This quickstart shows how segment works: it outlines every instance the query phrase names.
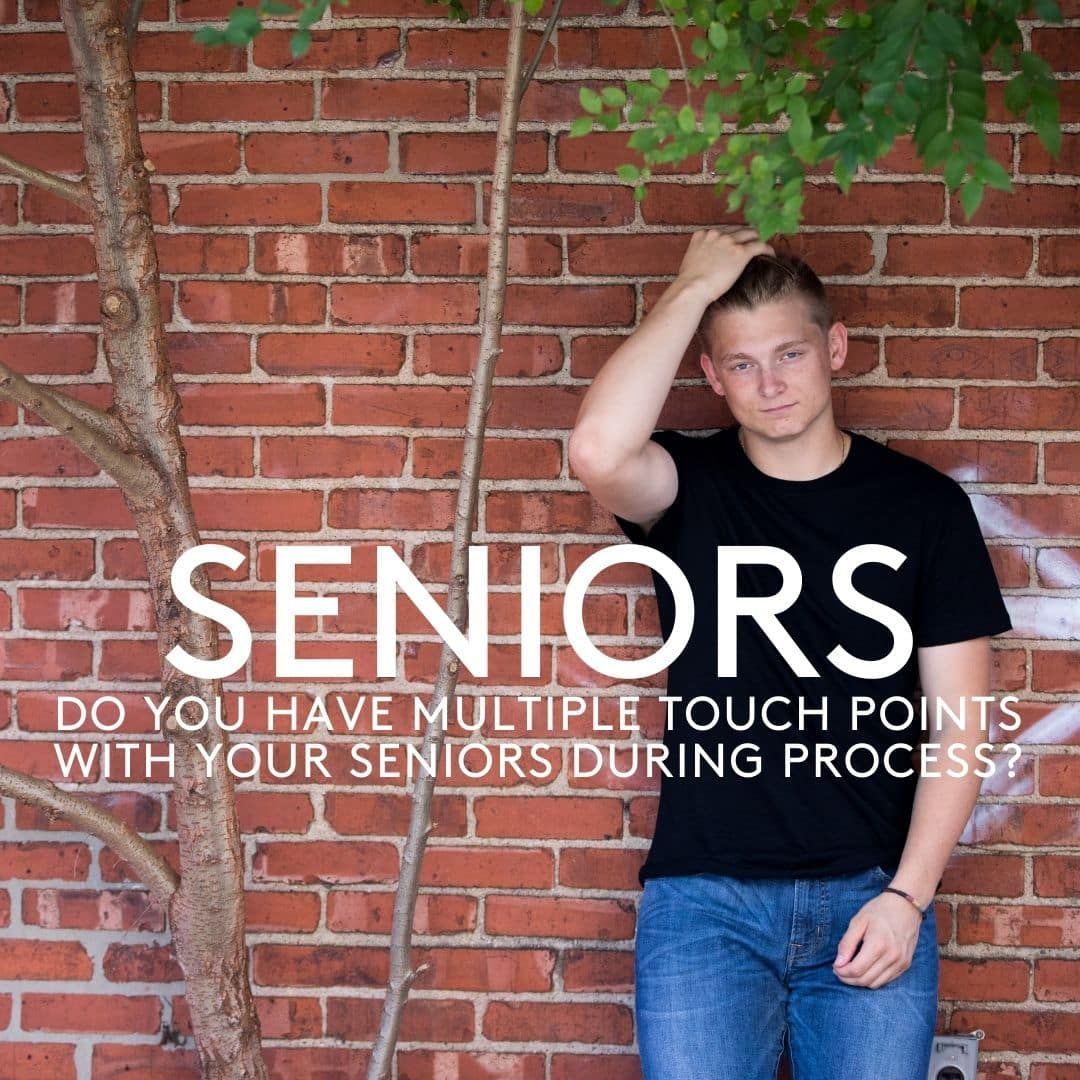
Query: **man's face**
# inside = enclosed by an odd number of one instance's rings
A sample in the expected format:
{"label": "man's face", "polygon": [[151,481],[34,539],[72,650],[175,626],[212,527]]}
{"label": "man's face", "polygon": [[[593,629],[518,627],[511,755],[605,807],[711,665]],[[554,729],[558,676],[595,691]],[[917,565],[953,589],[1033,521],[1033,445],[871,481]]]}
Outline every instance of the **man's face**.
{"label": "man's face", "polygon": [[702,352],[700,362],[706,377],[715,392],[725,398],[737,423],[763,437],[784,442],[797,437],[814,424],[832,424],[831,376],[844,365],[847,347],[847,331],[841,322],[834,323],[826,336],[809,318],[806,302],[797,295],[746,310],[729,310],[714,316],[708,329],[712,352]]}

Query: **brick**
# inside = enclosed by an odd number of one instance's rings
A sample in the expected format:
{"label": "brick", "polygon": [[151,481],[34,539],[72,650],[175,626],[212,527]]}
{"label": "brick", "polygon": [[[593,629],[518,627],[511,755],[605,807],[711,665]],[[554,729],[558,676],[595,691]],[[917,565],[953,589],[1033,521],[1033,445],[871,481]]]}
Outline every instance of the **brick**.
{"label": "brick", "polygon": [[[495,365],[495,376],[521,377],[551,375],[563,367],[563,345],[554,334],[504,334],[501,343],[502,350]],[[413,352],[413,370],[418,375],[470,375],[476,368],[476,362],[480,353],[480,337],[474,334],[430,334],[416,340]]]}
{"label": "brick", "polygon": [[[97,282],[80,282],[31,283],[27,285],[25,302],[26,324],[67,325],[75,323],[100,323],[100,292]],[[168,282],[161,282],[159,293],[159,303],[163,312],[170,312],[172,308],[172,285]]]}
{"label": "brick", "polygon": [[1048,175],[1075,175],[1080,169],[1080,140],[1075,133],[1066,132],[1062,135],[1061,150],[1058,156],[1052,158],[1036,134],[1031,133],[1020,135],[1020,169],[1021,173]]}
{"label": "brick", "polygon": [[[434,131],[428,132],[402,133],[399,137],[399,163],[402,171],[413,175],[434,174],[450,175],[475,174],[490,176],[494,168],[496,139],[494,132],[473,132]],[[546,133],[521,131],[515,145],[514,156],[514,174],[542,173],[547,171],[547,150],[549,137]]]}
{"label": "brick", "polygon": [[155,619],[149,591],[114,589],[33,589],[25,588],[18,591],[18,602],[25,628],[37,630],[111,630],[115,631],[138,630],[149,631],[155,629]]}
{"label": "brick", "polygon": [[331,286],[330,309],[332,321],[339,325],[380,325],[471,324],[476,322],[479,312],[479,293],[476,285],[460,283],[418,284],[408,283],[382,284],[338,283]]}
{"label": "brick", "polygon": [[1044,448],[1045,480],[1047,484],[1080,484],[1080,444],[1073,442],[1055,442],[1046,444]]}
{"label": "brick", "polygon": [[[245,121],[297,122],[312,119],[314,104],[312,84],[298,81],[244,82],[213,81],[209,82],[175,82],[168,86],[171,119],[175,123]],[[207,53],[229,51],[206,49]]]}
{"label": "brick", "polygon": [[8,1041],[0,1045],[0,1074],[21,1080],[77,1080],[74,1055],[76,1046],[57,1042],[36,1043],[25,1041]]}
{"label": "brick", "polygon": [[[374,67],[391,62],[399,56],[399,32],[397,27],[350,28],[347,34],[338,33],[333,29],[312,29],[311,46],[303,57],[295,58],[292,54],[290,40],[293,32],[284,30],[264,30],[255,40],[253,46],[254,63],[261,68],[276,68],[294,70],[309,70],[329,73]],[[197,8],[196,4],[186,4],[186,9]]]}
{"label": "brick", "polygon": [[[255,267],[262,274],[311,274],[343,276],[388,277],[403,274],[405,267],[405,248],[403,238],[388,234],[358,234],[351,231],[347,233],[315,232],[259,232],[255,238]],[[336,334],[331,341],[329,337],[322,339],[333,352],[345,349],[355,342]],[[298,347],[306,338],[300,336],[292,338]],[[266,335],[259,343],[265,342],[271,335]]]}
{"label": "brick", "polygon": [[587,1042],[604,1044],[629,1045],[633,1042],[633,1012],[629,1006],[618,1004],[568,1004],[545,1002],[512,1002],[492,1001],[484,1012],[483,1029],[484,1036],[495,1041]]}
{"label": "brick", "polygon": [[133,929],[151,932],[161,932],[165,925],[164,913],[147,891],[139,889],[105,890],[86,889],[25,888],[23,892],[22,915],[24,924],[53,929],[119,930]]}
{"label": "brick", "polygon": [[386,172],[389,164],[389,147],[387,134],[379,132],[287,133],[289,132],[251,132],[244,137],[246,167],[250,173],[298,173],[308,176],[315,174],[356,172],[369,173]]}
{"label": "brick", "polygon": [[[469,72],[476,70],[504,70],[506,65],[506,36],[497,29],[412,29],[406,32],[405,67],[435,70],[461,70]],[[527,56],[532,57],[540,45],[541,37],[539,31],[529,30],[524,33],[523,47]],[[539,63],[540,70],[554,67],[554,49],[550,42],[545,42]]]}
{"label": "brick", "polygon": [[[414,235],[411,248],[411,266],[417,275],[445,275],[483,277],[487,274],[488,246],[484,235],[437,233]],[[562,242],[557,235],[537,233],[509,236],[507,248],[507,270],[512,276],[535,277],[557,277],[561,273],[562,257]],[[501,344],[504,349],[519,343],[519,335],[504,338]]]}
{"label": "brick", "polygon": [[627,325],[634,317],[634,300],[632,290],[625,286],[567,286],[510,284],[507,289],[505,317],[507,324],[554,325]]}
{"label": "brick", "polygon": [[406,121],[411,120],[447,122],[466,119],[469,114],[469,90],[467,80],[409,79],[328,79],[323,80],[321,115],[327,119]]}
{"label": "brick", "polygon": [[317,928],[320,916],[320,898],[315,892],[280,892],[261,890],[245,893],[245,923],[248,930],[256,932],[286,932],[311,933]]}
{"label": "brick", "polygon": [[440,530],[451,528],[457,493],[448,490],[398,491],[383,489],[340,489],[330,492],[327,508],[327,522],[331,528],[365,529]]}
{"label": "brick", "polygon": [[829,293],[836,317],[850,326],[941,327],[954,325],[954,288],[947,286],[908,285],[879,286],[838,284],[830,286]]}
{"label": "brick", "polygon": [[76,640],[22,639],[9,639],[0,641],[0,679],[15,681],[66,681],[90,674],[92,651],[90,642]]}
{"label": "brick", "polygon": [[[555,184],[525,181],[514,183],[510,203],[510,228],[526,226],[592,228],[628,225],[633,219],[635,206],[631,190],[623,185],[593,184]],[[490,184],[485,182],[483,193],[483,223],[490,224]],[[656,186],[649,194],[653,199]],[[694,190],[683,187],[684,192]],[[648,199],[642,206],[648,206]]]}
{"label": "brick", "polygon": [[152,72],[240,72],[246,70],[246,58],[241,50],[225,48],[207,48],[194,41],[192,35],[142,30],[136,38],[132,52],[132,66],[135,73]]}
{"label": "brick", "polygon": [[1068,430],[1080,427],[1080,398],[1072,389],[1011,387],[1007,389],[981,386],[966,386],[960,388],[959,424],[961,428],[997,428],[1031,430]]}
{"label": "brick", "polygon": [[1070,759],[1069,755],[1045,755],[1040,758],[1040,794],[1052,797],[1080,799],[1080,769],[1077,762]]}
{"label": "brick", "polygon": [[1032,380],[1036,378],[1037,342],[1030,338],[934,337],[888,337],[885,344],[886,368],[889,376],[914,378]]}
{"label": "brick", "polygon": [[[404,337],[393,334],[361,334],[344,336],[340,334],[269,334],[260,335],[258,346],[258,365],[270,374],[294,376],[314,375],[377,376],[398,374],[405,360]],[[335,395],[348,388],[343,385],[336,388]]]}
{"label": "brick", "polygon": [[180,201],[174,212],[174,220],[180,225],[221,225],[225,226],[281,224],[316,225],[321,219],[322,192],[318,185],[297,183],[293,184],[250,183],[239,184],[185,184],[178,187]]}
{"label": "brick", "polygon": [[622,833],[622,802],[618,799],[603,799],[591,797],[555,797],[543,798],[534,795],[525,797],[495,796],[477,798],[474,802],[477,836],[515,837],[533,837],[539,839],[617,839]]}
{"label": "brick", "polygon": [[[96,340],[94,335],[74,332],[37,333],[31,332],[0,338],[0,361],[13,369],[27,376],[38,374],[63,374],[67,375],[86,374],[92,372],[96,364]],[[5,453],[10,444],[5,442]]]}
{"label": "brick", "polygon": [[325,419],[325,390],[319,383],[291,383],[252,385],[223,383],[186,385],[179,388],[182,405],[180,418],[182,423],[192,425],[247,425],[259,427],[321,425]]}
{"label": "brick", "polygon": [[83,945],[79,941],[50,940],[37,940],[6,938],[4,948],[0,953],[0,976],[4,981],[33,980],[67,980],[82,981],[90,978],[92,971],[92,963]]}
{"label": "brick", "polygon": [[[254,944],[252,951],[252,974],[255,985],[327,988],[341,986],[374,987],[385,984],[388,973],[388,955],[385,949],[369,947],[314,945]],[[428,985],[430,975],[421,981]],[[414,946],[414,958],[418,954]]]}
{"label": "brick", "polygon": [[[459,999],[431,999],[418,995],[409,1000],[414,1009],[411,1021],[402,1017],[400,1036],[402,1041],[428,1041],[444,1045],[469,1042],[475,1037],[475,1018],[476,1008],[473,1002]],[[327,1035],[338,1039],[375,1041],[379,1028],[381,1010],[374,998],[331,998],[327,1000]]]}
{"label": "brick", "polygon": [[1039,255],[1039,272],[1044,275],[1059,276],[1074,276],[1080,274],[1080,237],[1073,235],[1048,235],[1040,238]]}
{"label": "brick", "polygon": [[1066,379],[1073,380],[1080,379],[1080,338],[1057,337],[1047,339],[1043,348],[1043,367],[1046,374],[1055,379]]}
{"label": "brick", "polygon": [[1072,190],[1057,184],[1042,184],[1027,182],[1014,183],[1014,190],[1010,192],[987,188],[980,206],[970,220],[965,219],[958,195],[954,194],[950,199],[951,220],[958,224],[985,227],[1075,229],[1080,221],[1080,202]]}
{"label": "brick", "polygon": [[[17,84],[15,97],[17,113],[23,121],[40,121],[47,122],[64,121],[77,122],[80,118],[77,89],[70,80],[59,82],[45,81]],[[159,83],[142,80],[136,82],[136,106],[140,122],[153,122],[161,119],[161,87]]]}
{"label": "brick", "polygon": [[[84,274],[96,271],[92,239],[83,234],[57,234],[38,236],[9,236],[0,255],[0,273],[15,276],[37,276],[55,274],[57,266],[63,266],[68,273]],[[9,137],[3,141],[4,152],[41,168],[58,168],[55,162],[38,164]],[[78,171],[77,164],[67,163],[64,171]],[[22,342],[21,337],[18,343],[21,351]],[[41,134],[33,137],[41,140]],[[11,349],[10,341],[6,348]]]}
{"label": "brick", "polygon": [[[331,930],[342,932],[389,933],[391,929],[395,894],[391,892],[355,892],[336,889],[328,895],[326,926]],[[475,930],[478,924],[478,902],[475,897],[428,893],[418,895],[413,920],[413,931],[418,934],[455,934]]]}
{"label": "brick", "polygon": [[941,961],[940,978],[940,996],[948,1000],[957,999],[972,1001],[1022,1002],[1027,999],[1031,968],[1026,960],[967,959],[946,958]]}
{"label": "brick", "polygon": [[325,317],[326,299],[324,286],[317,284],[285,284],[266,282],[232,282],[186,281],[182,284],[179,296],[180,308],[185,317],[201,323],[306,324],[322,323]]}
{"label": "brick", "polygon": [[497,895],[488,897],[485,906],[485,927],[488,933],[535,937],[565,937],[590,940],[629,940],[634,936],[635,908],[633,901],[569,897],[545,897]]}
{"label": "brick", "polygon": [[970,235],[923,235],[901,234],[888,237],[886,255],[882,271],[884,275],[948,277],[982,277],[1023,276],[1032,263],[1032,244],[1030,238],[1012,235],[996,236]]}
{"label": "brick", "polygon": [[72,540],[58,539],[40,540],[0,539],[0,580],[84,580],[90,577],[94,569],[94,545],[92,540]]}
{"label": "brick", "polygon": [[260,468],[262,475],[270,477],[327,477],[400,476],[403,471],[407,448],[406,439],[401,436],[372,436],[344,439],[338,436],[313,436],[309,437],[266,437],[262,439]]}
{"label": "brick", "polygon": [[1080,287],[1003,286],[999,287],[972,287],[961,288],[960,305],[960,326],[974,328],[1031,328],[1046,329],[1070,327],[1072,323],[1072,312],[1080,301]]}
{"label": "brick", "polygon": [[340,223],[418,223],[471,224],[475,219],[475,193],[472,185],[413,181],[407,183],[388,181],[331,181],[328,188],[327,205],[328,221]]}
{"label": "brick", "polygon": [[[201,375],[220,374],[250,374],[251,364],[248,356],[249,338],[244,334],[225,332],[174,333],[168,336],[169,361],[177,374]],[[189,272],[204,272],[208,269],[200,259],[198,269]]]}
{"label": "brick", "polygon": [[176,959],[171,945],[136,944],[132,945],[110,944],[105,951],[102,966],[105,977],[112,982],[180,982],[183,978],[182,971]]}
{"label": "brick", "polygon": [[253,881],[289,881],[301,883],[332,882],[386,882],[395,880],[398,870],[397,852],[393,845],[386,843],[348,843],[308,840],[302,843],[264,843],[257,846],[253,860]]}
{"label": "brick", "polygon": [[979,1043],[981,1053],[1003,1050],[1024,1053],[1069,1053],[1080,1049],[1080,1033],[1070,1019],[1073,1014],[1066,1011],[1049,1010],[1027,1011],[1012,1009],[979,1010],[967,1007],[954,1009],[950,1026],[955,1030],[967,1032],[981,1027],[986,1033],[986,1038]]}
{"label": "brick", "polygon": [[58,994],[28,993],[23,996],[21,1019],[23,1031],[84,1032],[88,1033],[109,1032],[128,1034],[156,1034],[161,1024],[161,1001],[156,997],[95,994]]}
{"label": "brick", "polygon": [[[559,441],[540,438],[519,440],[487,437],[484,443],[480,474],[483,479],[556,479],[561,471],[562,459],[562,445]],[[413,476],[437,479],[456,479],[460,475],[464,438],[415,438],[413,452]]]}
{"label": "brick", "polygon": [[67,38],[64,32],[47,32],[37,31],[32,33],[5,33],[0,41],[0,68],[10,75],[33,74],[72,73],[72,63]]}
{"label": "brick", "polygon": [[1045,897],[1070,897],[1080,893],[1080,855],[1060,854],[1036,854],[1032,859],[1033,873],[1033,891],[1036,896]]}
{"label": "brick", "polygon": [[[169,131],[143,131],[140,136],[145,153],[153,161],[156,175],[211,174],[229,174],[237,172],[240,166],[240,135],[233,132],[204,132],[192,133]],[[236,244],[240,237],[169,237],[157,236],[159,259],[162,255],[161,240],[171,240],[173,252],[185,242],[210,249],[238,247],[246,254],[246,244]],[[204,271],[214,270],[212,266],[203,266]],[[216,50],[202,49],[205,54]],[[162,258],[163,269],[167,262]]]}

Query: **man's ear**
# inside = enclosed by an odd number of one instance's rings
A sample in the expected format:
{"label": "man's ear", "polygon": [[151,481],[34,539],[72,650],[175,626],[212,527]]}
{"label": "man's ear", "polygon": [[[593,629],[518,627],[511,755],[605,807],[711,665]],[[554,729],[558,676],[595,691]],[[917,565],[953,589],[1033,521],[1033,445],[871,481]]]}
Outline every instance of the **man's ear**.
{"label": "man's ear", "polygon": [[699,358],[699,362],[707,381],[715,393],[720,396],[725,396],[725,392],[717,375],[714,363],[710,355],[707,351],[701,351]]}
{"label": "man's ear", "polygon": [[846,360],[848,345],[848,336],[846,326],[841,322],[837,321],[831,327],[827,336],[830,368],[834,371],[841,370]]}

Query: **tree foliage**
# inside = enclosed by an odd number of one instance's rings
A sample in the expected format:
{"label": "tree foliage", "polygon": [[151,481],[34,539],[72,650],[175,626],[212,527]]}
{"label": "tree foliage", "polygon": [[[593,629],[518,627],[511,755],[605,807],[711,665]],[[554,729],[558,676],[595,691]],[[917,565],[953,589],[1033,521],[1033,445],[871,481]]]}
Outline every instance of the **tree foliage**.
{"label": "tree foliage", "polygon": [[[874,164],[907,134],[928,171],[942,166],[947,190],[957,191],[968,219],[979,208],[986,187],[1013,190],[1008,171],[987,152],[987,74],[1003,81],[1006,109],[1029,124],[1052,156],[1060,153],[1061,131],[1054,75],[1045,60],[1025,47],[1019,20],[1034,16],[1046,23],[1062,21],[1056,0],[879,0],[861,11],[826,0],[815,0],[800,17],[792,0],[658,0],[676,31],[696,27],[690,47],[695,61],[683,73],[687,102],[677,107],[666,100],[672,79],[664,68],[653,68],[648,81],[626,80],[624,87],[580,88],[581,114],[570,127],[573,136],[634,125],[627,146],[639,154],[642,164],[622,164],[616,170],[642,200],[654,166],[677,163],[720,146],[713,161],[718,196],[728,189],[727,212],[739,210],[764,239],[798,229],[807,173],[828,168],[846,194],[858,168]],[[290,46],[295,57],[303,56],[311,44],[310,27],[324,15],[331,0],[261,0],[259,8],[235,8],[225,29],[201,28],[195,35],[201,43],[244,45],[260,32],[265,16],[298,15]],[[452,21],[468,20],[461,0],[426,0],[446,6]],[[544,0],[514,0],[536,15]],[[693,105],[691,89],[707,88],[699,110]],[[603,0],[607,6],[619,6],[624,0]]]}

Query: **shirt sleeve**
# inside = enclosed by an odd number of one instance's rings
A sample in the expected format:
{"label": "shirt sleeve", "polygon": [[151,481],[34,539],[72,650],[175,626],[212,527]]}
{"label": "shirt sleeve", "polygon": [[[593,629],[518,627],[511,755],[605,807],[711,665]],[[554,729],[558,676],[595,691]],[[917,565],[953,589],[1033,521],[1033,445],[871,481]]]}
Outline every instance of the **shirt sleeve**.
{"label": "shirt sleeve", "polygon": [[613,515],[622,532],[635,544],[651,547],[669,554],[683,521],[691,451],[695,440],[679,432],[671,430],[660,430],[652,432],[651,439],[669,452],[674,460],[678,476],[678,486],[675,500],[646,534],[640,525],[617,515]]}
{"label": "shirt sleeve", "polygon": [[931,530],[931,540],[921,568],[913,631],[916,647],[943,645],[1006,632],[1013,628],[974,509],[966,492],[957,483],[955,495],[942,510],[937,527]]}

